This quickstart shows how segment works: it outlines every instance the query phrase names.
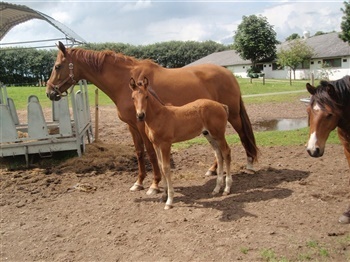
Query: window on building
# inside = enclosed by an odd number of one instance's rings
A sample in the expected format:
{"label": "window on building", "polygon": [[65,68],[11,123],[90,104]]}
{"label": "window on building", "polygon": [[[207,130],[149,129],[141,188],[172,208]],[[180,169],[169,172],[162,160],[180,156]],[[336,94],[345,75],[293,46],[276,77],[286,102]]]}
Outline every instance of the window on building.
{"label": "window on building", "polygon": [[272,66],[272,70],[284,70],[284,67],[276,63],[273,63]]}
{"label": "window on building", "polygon": [[323,61],[323,65],[326,67],[341,67],[341,58],[336,58],[334,59],[324,59]]}
{"label": "window on building", "polygon": [[310,69],[310,61],[305,61],[303,62],[297,66],[297,69]]}

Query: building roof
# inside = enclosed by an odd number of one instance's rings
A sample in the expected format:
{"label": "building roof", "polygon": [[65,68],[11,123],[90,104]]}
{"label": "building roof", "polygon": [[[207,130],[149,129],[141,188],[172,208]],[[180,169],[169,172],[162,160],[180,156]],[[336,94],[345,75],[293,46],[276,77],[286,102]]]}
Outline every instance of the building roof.
{"label": "building roof", "polygon": [[21,23],[28,21],[32,19],[39,19],[43,20],[47,22],[63,33],[67,38],[73,42],[82,43],[87,43],[84,39],[77,34],[66,26],[59,22],[53,18],[47,15],[23,5],[17,5],[4,2],[0,2],[0,40],[2,40],[7,33],[15,26]]}
{"label": "building roof", "polygon": [[191,63],[191,64],[188,65],[204,64],[208,63],[210,64],[214,64],[226,67],[226,66],[235,65],[243,65],[247,64],[247,65],[251,64],[251,62],[247,60],[242,59],[239,55],[235,50],[225,50],[227,51],[216,52],[209,55]]}
{"label": "building roof", "polygon": [[[311,37],[304,39],[304,40],[309,46],[313,48],[314,54],[313,59],[335,57],[350,56],[350,44],[342,40],[338,37],[339,33],[335,32],[330,33]],[[283,42],[278,48],[283,48],[287,46],[289,42]]]}
{"label": "building roof", "polygon": [[[330,33],[311,37],[304,39],[308,45],[312,47],[315,54],[313,59],[322,58],[341,57],[346,56],[350,56],[350,45],[342,40],[338,37],[338,33],[334,32],[335,33]],[[247,65],[251,64],[251,61],[242,59],[239,55],[235,50],[229,50],[225,51],[213,53],[196,61],[188,65],[204,64],[209,63],[219,65],[225,67],[235,65]],[[277,50],[280,50],[282,48],[286,48],[290,42],[285,42],[277,46]]]}

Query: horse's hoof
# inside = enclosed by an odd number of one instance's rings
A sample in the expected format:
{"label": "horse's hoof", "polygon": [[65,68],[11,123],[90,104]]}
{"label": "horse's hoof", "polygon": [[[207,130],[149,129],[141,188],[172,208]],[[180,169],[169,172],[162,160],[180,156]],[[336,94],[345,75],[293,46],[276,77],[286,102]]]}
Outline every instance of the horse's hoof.
{"label": "horse's hoof", "polygon": [[155,195],[161,192],[160,191],[158,188],[149,188],[146,194],[150,196],[151,195]]}
{"label": "horse's hoof", "polygon": [[253,168],[249,168],[247,166],[244,170],[244,173],[249,174],[255,174],[256,172],[257,171]]}
{"label": "horse's hoof", "polygon": [[172,205],[165,205],[164,210],[168,210],[172,208]]}
{"label": "horse's hoof", "polygon": [[135,183],[130,189],[130,191],[134,192],[144,190],[144,189],[143,185],[142,185]]}
{"label": "horse's hoof", "polygon": [[219,194],[219,192],[215,191],[214,190],[211,194],[213,195],[211,196],[215,196]]}
{"label": "horse's hoof", "polygon": [[205,176],[216,176],[217,175],[216,171],[214,171],[208,170],[205,174]]}
{"label": "horse's hoof", "polygon": [[342,215],[339,219],[339,223],[344,224],[349,224],[350,222],[350,217],[345,215]]}
{"label": "horse's hoof", "polygon": [[229,195],[231,193],[229,192],[224,191],[222,195],[225,196]]}

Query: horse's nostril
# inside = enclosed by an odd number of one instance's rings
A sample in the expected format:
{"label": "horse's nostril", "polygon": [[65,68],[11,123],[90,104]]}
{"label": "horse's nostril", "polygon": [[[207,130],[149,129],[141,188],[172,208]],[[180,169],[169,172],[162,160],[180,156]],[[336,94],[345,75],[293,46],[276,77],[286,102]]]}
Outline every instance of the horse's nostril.
{"label": "horse's nostril", "polygon": [[312,157],[318,157],[322,156],[320,149],[318,147],[312,150],[311,149],[307,149],[308,154]]}
{"label": "horse's nostril", "polygon": [[143,121],[145,117],[145,113],[142,112],[142,113],[137,114],[137,118],[139,121]]}
{"label": "horse's nostril", "polygon": [[320,149],[317,147],[314,154],[317,156],[321,155],[320,154]]}

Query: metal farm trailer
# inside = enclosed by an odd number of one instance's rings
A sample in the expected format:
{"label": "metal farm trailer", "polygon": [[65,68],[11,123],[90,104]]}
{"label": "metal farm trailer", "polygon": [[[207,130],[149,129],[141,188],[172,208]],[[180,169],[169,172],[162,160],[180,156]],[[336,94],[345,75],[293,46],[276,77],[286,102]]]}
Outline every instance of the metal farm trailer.
{"label": "metal farm trailer", "polygon": [[[28,167],[29,165],[29,156],[33,154],[38,154],[41,156],[51,156],[53,152],[75,150],[80,157],[85,150],[85,144],[87,140],[90,143],[93,137],[86,80],[79,81],[79,85],[73,87],[68,96],[62,98],[61,100],[52,102],[52,121],[46,122],[42,109],[37,96],[33,95],[28,97],[27,112],[27,118],[28,122],[25,124],[20,123],[15,106],[14,101],[8,97],[6,86],[0,86],[0,157],[4,157],[24,155]],[[71,110],[69,106],[69,97],[70,98]]]}

